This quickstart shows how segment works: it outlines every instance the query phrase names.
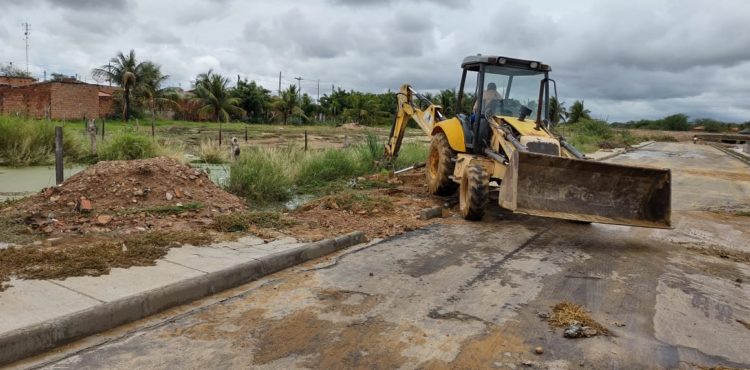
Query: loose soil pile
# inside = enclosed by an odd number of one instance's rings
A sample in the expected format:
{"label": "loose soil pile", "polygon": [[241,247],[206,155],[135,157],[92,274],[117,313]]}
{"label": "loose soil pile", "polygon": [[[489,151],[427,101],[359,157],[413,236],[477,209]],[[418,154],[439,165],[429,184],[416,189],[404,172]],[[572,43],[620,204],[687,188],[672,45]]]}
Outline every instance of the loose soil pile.
{"label": "loose soil pile", "polygon": [[29,227],[47,234],[58,233],[79,233],[117,231],[126,233],[151,230],[191,230],[211,224],[213,215],[245,209],[243,200],[224,191],[210,181],[206,173],[165,157],[145,160],[101,162],[71,177],[59,186],[45,189],[37,195],[24,200],[13,206],[14,212],[20,212]]}
{"label": "loose soil pile", "polygon": [[170,158],[163,157],[144,160],[101,162],[71,177],[59,186],[45,189],[36,195],[13,203],[0,211],[0,241],[17,245],[0,249],[0,292],[6,287],[4,282],[13,276],[28,279],[64,278],[72,276],[107,274],[112,267],[123,267],[152,265],[172,248],[187,243],[195,245],[207,244],[219,236],[212,228],[216,217],[247,209],[243,200],[224,191],[210,181],[206,173],[182,164]]}
{"label": "loose soil pile", "polygon": [[364,180],[381,184],[384,188],[348,191],[318,199],[307,204],[289,215],[297,223],[289,228],[289,232],[297,238],[308,240],[317,240],[358,230],[365,232],[367,238],[387,237],[400,234],[426,225],[436,220],[419,220],[420,210],[441,205],[445,200],[428,195],[423,171],[413,171],[394,178],[379,174],[368,177]]}

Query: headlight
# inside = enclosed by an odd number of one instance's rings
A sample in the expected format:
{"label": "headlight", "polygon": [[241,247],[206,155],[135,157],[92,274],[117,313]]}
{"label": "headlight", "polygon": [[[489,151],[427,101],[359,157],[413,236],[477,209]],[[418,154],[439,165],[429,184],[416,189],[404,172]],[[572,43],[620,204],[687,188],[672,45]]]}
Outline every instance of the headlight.
{"label": "headlight", "polygon": [[504,64],[506,63],[506,59],[504,58],[498,58],[497,63],[500,64]]}
{"label": "headlight", "polygon": [[538,62],[531,62],[530,65],[531,68],[534,69],[538,68],[539,65]]}

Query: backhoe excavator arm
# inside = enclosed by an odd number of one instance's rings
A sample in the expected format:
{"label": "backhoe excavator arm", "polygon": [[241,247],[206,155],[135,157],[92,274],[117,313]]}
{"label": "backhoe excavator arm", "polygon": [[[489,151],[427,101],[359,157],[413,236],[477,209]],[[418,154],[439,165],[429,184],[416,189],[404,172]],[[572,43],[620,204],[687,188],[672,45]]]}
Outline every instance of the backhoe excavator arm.
{"label": "backhoe excavator arm", "polygon": [[[409,84],[403,84],[397,94],[397,111],[385,148],[385,161],[392,163],[397,158],[408,122],[410,118],[416,122],[429,138],[431,136],[434,123],[443,120],[442,107],[434,104],[417,92]],[[413,98],[416,98],[429,105],[423,110],[413,103]]]}

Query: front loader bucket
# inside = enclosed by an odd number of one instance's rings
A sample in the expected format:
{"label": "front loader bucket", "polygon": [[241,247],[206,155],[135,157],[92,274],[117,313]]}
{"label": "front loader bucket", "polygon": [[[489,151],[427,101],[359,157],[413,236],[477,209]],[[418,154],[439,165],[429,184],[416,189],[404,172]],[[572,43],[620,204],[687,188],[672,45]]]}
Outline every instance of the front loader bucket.
{"label": "front loader bucket", "polygon": [[655,228],[670,228],[671,194],[671,174],[669,169],[657,169],[629,166],[586,160],[572,159],[541,154],[516,151],[512,156],[501,184],[499,202],[501,207],[519,213],[560,219]]}

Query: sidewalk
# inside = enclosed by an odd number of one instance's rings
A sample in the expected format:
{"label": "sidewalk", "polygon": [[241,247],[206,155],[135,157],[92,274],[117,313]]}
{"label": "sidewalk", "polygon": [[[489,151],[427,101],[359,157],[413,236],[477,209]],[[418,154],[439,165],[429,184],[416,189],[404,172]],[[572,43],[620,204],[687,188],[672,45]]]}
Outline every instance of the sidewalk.
{"label": "sidewalk", "polygon": [[10,288],[0,294],[0,365],[50,349],[68,342],[133,321],[172,307],[234,287],[297,264],[364,242],[364,234],[359,231],[332,239],[311,243],[300,243],[293,238],[284,238],[268,243],[254,236],[247,236],[232,242],[223,242],[204,247],[186,246],[171,249],[166,257],[157,261],[157,265],[148,267],[114,268],[108,275],[75,277],[59,280],[12,280]]}

